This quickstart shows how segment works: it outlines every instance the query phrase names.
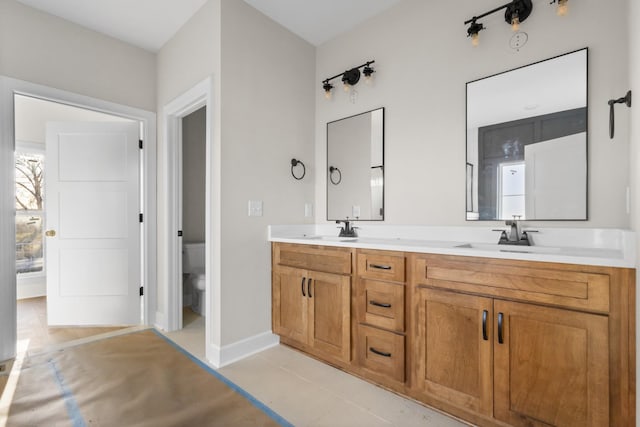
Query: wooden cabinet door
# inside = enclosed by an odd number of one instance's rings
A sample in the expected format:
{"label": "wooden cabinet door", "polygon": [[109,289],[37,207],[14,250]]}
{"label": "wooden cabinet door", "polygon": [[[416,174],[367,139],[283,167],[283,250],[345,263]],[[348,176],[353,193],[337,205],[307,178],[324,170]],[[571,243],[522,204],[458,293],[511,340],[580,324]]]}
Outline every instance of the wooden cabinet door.
{"label": "wooden cabinet door", "polygon": [[350,332],[351,300],[351,277],[327,273],[309,272],[310,280],[308,300],[309,306],[309,344],[315,349],[327,355],[336,357],[346,362],[350,361],[350,346],[351,336]]}
{"label": "wooden cabinet door", "polygon": [[274,333],[293,339],[304,344],[308,343],[308,323],[307,272],[304,270],[286,267],[277,267],[273,273],[273,308],[273,329]]}
{"label": "wooden cabinet door", "polygon": [[414,359],[414,385],[422,392],[434,398],[490,416],[492,412],[493,403],[492,388],[492,320],[493,312],[491,299],[425,288],[418,288],[419,297],[417,335]]}
{"label": "wooden cabinet door", "polygon": [[495,398],[494,417],[514,426],[609,426],[609,402],[608,317],[520,303],[495,300],[494,304],[496,333],[494,339],[494,392]]}

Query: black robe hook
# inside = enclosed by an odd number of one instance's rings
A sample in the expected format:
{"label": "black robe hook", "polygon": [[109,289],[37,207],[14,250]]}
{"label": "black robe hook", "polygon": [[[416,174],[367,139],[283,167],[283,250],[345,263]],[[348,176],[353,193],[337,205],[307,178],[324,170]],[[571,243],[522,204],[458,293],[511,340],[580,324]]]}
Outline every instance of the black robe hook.
{"label": "black robe hook", "polygon": [[631,107],[631,100],[632,94],[630,89],[625,96],[614,100],[614,99],[609,100],[608,103],[610,107],[609,130],[610,139],[613,139],[614,135],[615,122],[614,117],[614,105],[619,103],[623,103],[630,107]]}

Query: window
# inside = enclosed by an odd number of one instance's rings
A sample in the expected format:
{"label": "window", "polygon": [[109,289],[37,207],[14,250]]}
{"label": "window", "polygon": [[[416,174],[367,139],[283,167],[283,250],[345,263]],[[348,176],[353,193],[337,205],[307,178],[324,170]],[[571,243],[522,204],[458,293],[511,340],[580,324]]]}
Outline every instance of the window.
{"label": "window", "polygon": [[17,151],[15,158],[16,190],[15,198],[16,202],[16,270],[18,274],[34,273],[43,272],[44,268],[43,233],[44,173],[44,155],[37,152],[23,152]]}

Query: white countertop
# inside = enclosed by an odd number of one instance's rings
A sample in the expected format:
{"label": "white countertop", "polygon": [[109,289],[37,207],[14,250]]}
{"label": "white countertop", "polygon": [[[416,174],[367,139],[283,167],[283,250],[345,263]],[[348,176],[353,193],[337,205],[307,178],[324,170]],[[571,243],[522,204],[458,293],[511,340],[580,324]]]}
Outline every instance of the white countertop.
{"label": "white countertop", "polygon": [[314,225],[285,225],[269,226],[268,241],[275,242],[361,248],[408,252],[509,259],[602,266],[632,268],[636,268],[636,240],[635,233],[627,230],[612,229],[558,228],[535,228],[539,232],[532,234],[533,246],[496,245],[500,234],[487,227],[439,227],[372,225],[368,223],[356,222],[358,238],[337,238],[338,232],[335,225],[322,224]]}

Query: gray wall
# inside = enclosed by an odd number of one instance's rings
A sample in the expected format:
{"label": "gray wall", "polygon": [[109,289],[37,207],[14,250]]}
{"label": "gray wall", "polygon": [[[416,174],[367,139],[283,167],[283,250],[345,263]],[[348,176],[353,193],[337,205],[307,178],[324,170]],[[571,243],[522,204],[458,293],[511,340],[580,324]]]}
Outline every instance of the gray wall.
{"label": "gray wall", "polygon": [[[304,203],[313,201],[315,48],[272,21],[242,1],[232,0],[210,0],[158,53],[158,112],[173,99],[207,77],[212,76],[214,84],[213,107],[208,113],[212,123],[213,143],[220,146],[220,152],[211,153],[221,162],[221,170],[214,170],[213,198],[220,198],[221,209],[219,223],[221,263],[218,267],[221,285],[220,294],[207,297],[219,299],[212,304],[220,307],[219,322],[211,333],[213,346],[224,346],[271,330],[270,244],[266,241],[268,224],[313,222],[313,218],[304,218]],[[300,182],[290,176],[290,159],[295,157],[307,164],[307,176]],[[264,212],[263,217],[247,217],[248,200],[263,200]],[[158,307],[162,307],[168,279],[159,271]],[[165,159],[160,156],[158,178],[160,183],[166,179]],[[158,238],[160,254],[166,247],[167,237],[161,226]],[[158,195],[159,206],[164,206],[164,196],[161,190]],[[159,209],[159,225],[167,219]],[[157,129],[162,130],[164,125],[160,116]],[[161,136],[159,143],[161,154],[164,142]]]}
{"label": "gray wall", "polygon": [[0,75],[40,84],[155,112],[156,55],[152,53],[90,30],[70,22],[26,6],[14,0],[0,0]]}
{"label": "gray wall", "polygon": [[[222,217],[222,306],[222,343],[227,344],[271,330],[271,254],[267,234],[268,224],[294,224],[313,222],[313,218],[304,218],[304,203],[313,201],[313,147],[315,71],[315,48],[242,1],[222,0]],[[290,158],[302,159],[307,168],[307,177],[297,182],[290,174]],[[264,217],[247,217],[248,200],[263,200]]]}
{"label": "gray wall", "polygon": [[205,198],[206,182],[205,178],[206,154],[206,141],[205,137],[206,125],[206,108],[203,107],[183,118],[182,123],[183,140],[182,163],[183,170],[182,201],[182,218],[183,242],[205,242]]}
{"label": "gray wall", "polygon": [[[14,154],[13,126],[8,125],[13,115],[13,99],[4,76],[39,84],[129,106],[155,111],[156,55],[23,5],[13,0],[0,0],[0,119],[4,124],[0,130],[0,170],[4,173],[0,186],[0,242],[11,242],[15,240],[14,225],[14,185],[6,171],[13,171]],[[0,255],[0,325],[13,325],[16,317],[15,259],[10,255],[11,251],[1,250]],[[15,330],[8,330],[0,328],[0,360],[13,357],[15,348]]]}
{"label": "gray wall", "polygon": [[[557,17],[554,6],[544,2],[534,2],[534,10],[520,28],[529,34],[529,42],[518,52],[508,46],[513,33],[499,12],[481,21],[488,28],[480,33],[480,45],[474,49],[466,35],[465,20],[496,7],[495,0],[426,1],[422,0],[404,0],[389,10],[317,48],[316,90],[316,218],[319,223],[325,220],[325,126],[327,122],[382,106],[386,107],[385,140],[385,222],[392,224],[491,226],[495,224],[465,222],[465,82],[588,46],[589,53],[589,222],[544,223],[548,225],[587,227],[628,227],[630,219],[626,211],[626,188],[629,182],[629,113],[621,110],[616,116],[616,138],[613,143],[608,137],[608,99],[624,95],[629,85],[627,0],[598,1],[594,0],[571,1],[569,15]],[[355,104],[350,103],[348,97],[338,86],[331,101],[326,100],[320,87],[322,79],[375,58],[375,80],[372,86],[357,84],[359,94]]]}
{"label": "gray wall", "polygon": [[[211,109],[207,113],[207,117],[213,122],[212,138],[218,145],[220,140],[220,89],[221,85],[220,74],[220,0],[210,0],[162,47],[157,56],[157,105],[158,153],[157,174],[159,189],[157,196],[158,210],[158,230],[157,241],[159,257],[166,252],[168,237],[167,233],[166,192],[161,189],[167,178],[165,151],[163,108],[172,100],[206,78],[212,76],[214,89]],[[153,307],[162,315],[162,308],[166,303],[165,297],[168,285],[165,269],[159,264],[157,286],[157,307]],[[219,342],[219,332],[212,331],[214,342]],[[217,187],[213,189],[214,197],[219,197],[219,179]]]}

